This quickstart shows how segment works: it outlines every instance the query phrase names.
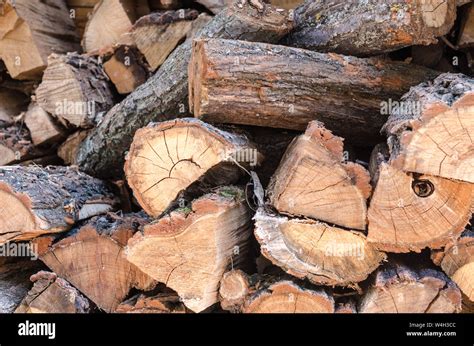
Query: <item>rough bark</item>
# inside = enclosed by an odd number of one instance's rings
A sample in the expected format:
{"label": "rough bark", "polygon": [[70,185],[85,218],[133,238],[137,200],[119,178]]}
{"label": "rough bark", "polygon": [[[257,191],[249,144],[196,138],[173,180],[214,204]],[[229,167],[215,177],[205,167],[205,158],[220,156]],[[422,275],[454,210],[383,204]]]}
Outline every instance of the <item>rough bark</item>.
{"label": "rough bark", "polygon": [[388,136],[388,143],[390,148],[392,165],[404,171],[421,173],[474,183],[474,153],[473,149],[474,129],[474,119],[471,115],[474,111],[474,79],[461,74],[452,74],[448,73],[439,76],[431,82],[423,83],[413,88],[399,101],[400,108],[394,108],[384,128]]}
{"label": "rough bark", "polygon": [[108,214],[93,219],[85,225],[78,229],[74,229],[61,240],[51,245],[48,251],[39,258],[53,271],[68,281],[77,288],[100,308],[108,312],[114,311],[125,298],[133,287],[145,290],[153,288],[156,283],[147,275],[126,260],[123,251],[128,241],[146,221],[142,216],[132,214],[121,217],[114,214]]}
{"label": "rough bark", "polygon": [[315,288],[291,278],[287,277],[275,277],[255,274],[250,276],[239,270],[233,270],[224,274],[220,286],[219,293],[221,306],[224,310],[228,310],[235,313],[241,312],[246,313],[334,313],[334,300],[332,296],[325,291],[319,288]]}
{"label": "rough bark", "polygon": [[[78,37],[75,31],[75,27],[64,1],[59,2],[36,0],[8,0],[0,4],[0,57],[5,64],[11,76],[16,79],[40,79],[41,75],[47,64],[47,57],[52,53],[62,53],[79,50]],[[48,19],[44,21],[46,15]]]}
{"label": "rough bark", "polygon": [[223,187],[194,201],[190,207],[178,209],[145,227],[143,233],[138,233],[129,241],[127,251],[127,259],[153,278],[177,292],[186,306],[194,312],[200,312],[210,307],[218,301],[217,291],[222,276],[229,266],[237,267],[245,261],[251,230],[250,220],[251,216],[246,204],[243,189],[232,187]]}
{"label": "rough bark", "polygon": [[28,240],[43,234],[61,232],[71,228],[75,222],[103,213],[115,208],[117,201],[110,188],[103,182],[78,171],[77,169],[66,167],[12,166],[0,168],[0,198],[3,202],[1,207],[0,220],[0,243],[13,240]]}
{"label": "rough bark", "polygon": [[285,217],[269,214],[260,207],[254,217],[255,223],[255,235],[260,244],[262,254],[274,264],[280,267],[288,273],[301,279],[308,279],[312,282],[317,284],[345,286],[354,286],[359,282],[365,280],[371,272],[375,270],[385,258],[384,254],[376,250],[372,245],[367,242],[365,235],[361,232],[337,228],[321,222],[298,219],[289,219]]}
{"label": "rough bark", "polygon": [[38,103],[43,109],[57,117],[66,127],[75,128],[89,128],[96,125],[102,112],[108,111],[114,104],[114,97],[113,88],[109,80],[98,61],[92,57],[75,53],[69,53],[66,55],[51,55],[48,59],[48,67],[44,74],[42,82],[36,91],[36,99]]}
{"label": "rough bark", "polygon": [[270,44],[218,39],[204,39],[194,41],[192,59],[189,65],[189,103],[194,115],[206,121],[220,123],[230,123],[303,130],[310,120],[321,120],[329,130],[351,142],[367,145],[379,139],[379,132],[386,119],[385,115],[381,113],[381,102],[399,97],[412,86],[435,77],[437,73],[431,70],[404,63],[378,59],[363,59],[333,54],[325,54]]}
{"label": "rough bark", "polygon": [[[82,169],[97,176],[110,176],[122,174],[125,153],[129,148],[135,131],[152,121],[162,121],[178,116],[183,116],[187,115],[188,81],[187,67],[191,54],[192,33],[186,41],[171,54],[155,75],[107,113],[103,121],[97,129],[93,131],[83,143],[79,151],[77,162]],[[292,24],[288,19],[286,12],[278,12],[270,7],[266,7],[266,11],[262,13],[250,6],[245,6],[241,9],[235,5],[218,14],[206,26],[207,16],[199,16],[192,31],[199,30],[194,37],[220,37],[272,42],[277,41],[290,30]]]}
{"label": "rough bark", "polygon": [[171,11],[152,13],[139,19],[134,25],[131,31],[132,38],[137,47],[146,59],[152,71],[155,71],[158,67],[162,65],[171,52],[176,48],[182,40],[184,40],[192,28],[192,21],[197,18],[199,13],[195,10],[178,10]]}
{"label": "rough bark", "polygon": [[439,248],[458,237],[464,229],[472,214],[474,195],[474,185],[469,183],[455,181],[434,176],[410,173],[406,173],[386,163],[382,163],[379,169],[379,176],[376,187],[371,200],[368,212],[368,241],[381,250],[391,252],[405,252],[414,251],[419,252],[426,247]]}
{"label": "rough bark", "polygon": [[41,271],[31,276],[31,280],[34,284],[30,290],[15,311],[15,313],[88,313],[90,309],[89,301],[76,289],[70,285],[67,281],[59,277],[54,273]]}
{"label": "rough bark", "polygon": [[344,157],[343,139],[334,135],[319,122],[311,121],[308,126],[305,133],[293,141],[288,148],[267,189],[270,203],[281,213],[309,217],[344,227],[362,230],[366,229],[367,209],[367,199],[370,195],[371,190],[369,174],[362,165],[347,161]]}
{"label": "rough bark", "polygon": [[[243,172],[242,167],[247,167],[258,164],[260,157],[254,146],[244,137],[225,132],[198,120],[193,118],[185,118],[165,122],[154,123],[137,131],[126,160],[125,169],[127,180],[138,202],[149,215],[157,217],[170,208],[174,203],[192,184],[194,187],[203,186],[207,188],[236,182]],[[254,160],[244,161],[250,157]]]}
{"label": "rough bark", "polygon": [[461,311],[461,293],[455,284],[445,275],[442,272],[426,268],[414,269],[398,263],[387,264],[377,270],[373,278],[371,286],[363,296],[358,309],[359,313],[452,313]]}
{"label": "rough bark", "polygon": [[114,49],[114,52],[110,58],[103,66],[105,72],[115,86],[119,94],[129,94],[146,81],[149,76],[148,67],[142,55],[135,47],[120,45]]}
{"label": "rough bark", "polygon": [[393,0],[381,1],[376,0],[360,1],[330,0],[332,1],[307,1],[296,9],[294,14],[296,27],[284,42],[292,46],[325,52],[333,52],[350,55],[361,56],[375,55],[393,51],[401,48],[419,44],[426,45],[437,42],[437,37],[447,34],[453,25],[456,18],[456,2],[440,0],[426,1]]}

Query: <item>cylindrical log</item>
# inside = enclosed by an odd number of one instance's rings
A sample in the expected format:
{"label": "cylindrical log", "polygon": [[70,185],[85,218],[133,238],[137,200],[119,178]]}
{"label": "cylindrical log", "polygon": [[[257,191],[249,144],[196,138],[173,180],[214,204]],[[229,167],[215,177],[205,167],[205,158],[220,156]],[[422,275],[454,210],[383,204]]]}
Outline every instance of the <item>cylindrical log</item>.
{"label": "cylindrical log", "polygon": [[412,86],[435,77],[438,73],[422,67],[399,62],[374,58],[364,59],[333,54],[326,54],[282,46],[233,40],[215,39],[194,40],[192,57],[189,67],[189,103],[194,116],[210,122],[221,123],[230,123],[303,130],[309,121],[318,120],[324,123],[327,128],[349,141],[366,146],[379,139],[379,133],[388,115],[381,112],[381,103],[390,99],[397,99]]}

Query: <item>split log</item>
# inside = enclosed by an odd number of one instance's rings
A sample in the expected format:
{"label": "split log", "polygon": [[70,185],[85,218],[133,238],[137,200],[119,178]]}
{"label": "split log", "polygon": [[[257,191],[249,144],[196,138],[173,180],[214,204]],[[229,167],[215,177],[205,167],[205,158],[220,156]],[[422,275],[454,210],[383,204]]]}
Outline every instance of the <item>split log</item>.
{"label": "split log", "polygon": [[76,168],[62,167],[11,166],[0,168],[0,198],[3,202],[1,207],[0,220],[0,243],[13,240],[28,240],[43,234],[60,232],[70,229],[75,222],[112,210],[117,204],[116,199],[109,187],[104,182],[79,172]]}
{"label": "split log", "polygon": [[434,251],[432,255],[433,262],[441,267],[446,274],[457,284],[465,297],[466,303],[474,304],[474,231],[470,230],[466,230],[459,239],[454,242],[449,244],[442,250]]}
{"label": "split log", "polygon": [[101,0],[94,8],[86,25],[82,41],[82,46],[85,52],[95,54],[107,49],[117,44],[131,44],[131,38],[128,32],[137,18],[135,3],[131,0]]}
{"label": "split log", "polygon": [[412,269],[402,264],[396,263],[394,264],[387,264],[378,269],[373,279],[373,283],[363,297],[358,310],[361,313],[452,313],[461,311],[461,294],[459,290],[453,282],[441,272],[431,269]]}
{"label": "split log", "polygon": [[221,307],[232,312],[255,313],[334,313],[334,299],[325,291],[321,289],[308,288],[307,285],[290,278],[279,278],[266,276],[262,276],[255,274],[250,276],[239,270],[234,270],[225,273],[221,281],[219,292]]}
{"label": "split log", "polygon": [[66,0],[67,5],[69,9],[69,13],[74,21],[79,37],[82,37],[85,29],[86,24],[90,15],[92,12],[94,7],[100,0]]}
{"label": "split log", "polygon": [[370,273],[374,271],[385,258],[385,254],[376,250],[372,245],[368,243],[364,234],[360,232],[333,227],[324,223],[310,220],[290,219],[281,216],[271,215],[260,208],[254,217],[255,223],[255,235],[261,246],[261,253],[274,264],[280,267],[288,273],[301,279],[308,279],[312,282],[317,284],[345,286],[354,286],[359,282],[365,280]]}
{"label": "split log", "polygon": [[32,142],[30,133],[26,127],[18,121],[10,126],[2,127],[0,122],[0,166],[9,165],[18,163],[43,156],[47,154],[48,150],[35,147]]}
{"label": "split log", "polygon": [[307,1],[295,10],[294,14],[296,27],[284,42],[290,45],[302,48],[324,52],[330,52],[358,56],[376,55],[393,51],[401,48],[419,44],[426,45],[437,42],[437,38],[446,34],[451,30],[456,18],[456,3],[452,1],[439,0],[421,1],[395,0],[385,1],[371,0],[362,2],[358,1],[351,1],[337,0],[335,1]]}
{"label": "split log", "polygon": [[133,91],[147,80],[149,75],[148,71],[148,67],[142,55],[135,47],[120,45],[114,49],[114,53],[108,61],[104,63],[103,67],[105,72],[115,86],[119,94],[127,94]]}
{"label": "split log", "polygon": [[456,238],[461,234],[472,215],[474,196],[474,185],[469,183],[454,181],[434,176],[409,173],[405,173],[386,163],[381,163],[379,170],[379,176],[376,187],[371,200],[368,212],[368,241],[381,250],[391,252],[405,252],[414,251],[419,252],[426,247],[439,248]]}
{"label": "split log", "polygon": [[56,122],[49,114],[36,103],[32,102],[28,108],[24,115],[24,122],[30,133],[32,141],[35,146],[39,146],[58,143],[63,141],[67,136],[64,128],[58,124]]}
{"label": "split log", "polygon": [[83,131],[78,131],[68,137],[58,148],[57,155],[63,160],[66,165],[76,165],[76,160],[78,149],[80,144],[87,136],[90,130],[81,130]]}
{"label": "split log", "polygon": [[208,122],[242,124],[300,130],[305,129],[308,122],[312,120],[322,121],[328,129],[352,142],[367,145],[379,138],[379,132],[386,119],[380,108],[381,103],[389,98],[398,98],[412,86],[435,77],[437,73],[428,69],[404,63],[378,59],[362,59],[332,54],[325,54],[288,47],[259,43],[218,39],[194,40],[192,60],[189,65],[189,103],[194,115]]}
{"label": "split log", "polygon": [[221,37],[272,42],[277,41],[291,29],[291,24],[285,11],[279,12],[269,6],[264,14],[250,6],[245,6],[241,9],[234,5],[217,14],[206,26],[208,16],[201,15],[193,23],[193,30],[184,43],[174,50],[155,75],[107,113],[102,123],[88,137],[80,147],[77,161],[79,166],[86,172],[92,172],[96,176],[113,176],[122,174],[125,153],[129,148],[135,131],[152,121],[161,121],[188,114],[187,107],[188,74],[187,69],[191,54],[191,45],[193,37]]}
{"label": "split log", "polygon": [[462,24],[458,38],[457,46],[463,48],[470,47],[474,47],[474,4],[471,3],[468,7],[465,8],[465,12],[463,14]]}
{"label": "split log", "polygon": [[127,259],[153,278],[177,292],[184,304],[194,312],[200,312],[210,307],[218,301],[217,291],[223,274],[230,265],[237,267],[244,264],[251,231],[250,212],[246,204],[243,189],[232,187],[223,187],[194,201],[190,207],[181,208],[144,227],[143,233],[138,233],[128,242],[127,253]]}
{"label": "split log", "polygon": [[171,11],[152,13],[139,19],[134,25],[131,31],[132,38],[137,47],[145,57],[152,71],[155,71],[158,67],[162,65],[171,52],[178,46],[181,41],[185,39],[192,27],[192,21],[197,18],[199,13],[195,10],[179,10],[175,11]]}
{"label": "split log", "polygon": [[68,281],[77,288],[100,308],[108,312],[114,311],[133,287],[143,290],[149,290],[156,284],[151,278],[125,259],[123,252],[127,242],[147,220],[138,215],[127,215],[122,218],[112,214],[94,218],[84,226],[73,230],[63,239],[53,244],[47,252],[39,258],[53,271]]}
{"label": "split log", "polygon": [[34,261],[30,258],[20,257],[12,257],[0,256],[0,313],[13,313],[28,292],[32,285],[29,279],[31,275],[43,269],[43,265],[38,261]]}
{"label": "split log", "polygon": [[47,57],[52,53],[62,53],[79,50],[78,38],[75,31],[74,23],[70,17],[65,1],[54,2],[38,0],[8,0],[0,3],[0,57],[5,64],[11,76],[16,79],[40,79],[43,71],[46,67]]}
{"label": "split log", "polygon": [[0,127],[2,124],[9,125],[14,121],[14,117],[18,115],[28,107],[29,99],[24,93],[18,91],[0,87]]}
{"label": "split log", "polygon": [[473,148],[474,130],[474,119],[471,115],[474,111],[474,79],[460,74],[452,74],[448,73],[439,76],[434,81],[421,84],[413,88],[397,102],[384,128],[389,137],[388,142],[390,148],[392,165],[401,170],[426,174],[461,180],[474,183],[474,152]]}
{"label": "split log", "polygon": [[[243,171],[240,166],[245,167],[258,164],[260,157],[254,146],[244,137],[225,132],[194,118],[184,118],[165,122],[154,123],[137,131],[127,157],[125,168],[127,180],[138,202],[149,215],[157,217],[169,209],[188,187],[210,187],[234,183],[238,180]],[[233,158],[238,164],[234,163]]]}
{"label": "split log", "polygon": [[309,217],[344,227],[362,230],[366,229],[367,209],[367,199],[371,194],[370,176],[363,166],[352,162],[347,162],[343,152],[343,139],[334,135],[320,123],[316,121],[311,121],[308,126],[305,133],[294,140],[288,148],[278,168],[272,178],[267,191],[270,203],[280,212],[286,214]]}
{"label": "split log", "polygon": [[48,59],[48,66],[44,74],[42,82],[36,91],[36,99],[38,103],[43,109],[57,117],[65,126],[74,128],[78,127],[85,128],[89,128],[95,126],[99,113],[108,111],[114,104],[114,95],[111,84],[99,63],[92,57],[75,53],[69,53],[66,55],[51,55]]}
{"label": "split log", "polygon": [[15,311],[15,313],[89,313],[89,302],[78,290],[73,287],[65,280],[50,272],[41,271],[31,276],[31,281],[35,283],[32,288]]}
{"label": "split log", "polygon": [[186,313],[186,308],[182,303],[178,295],[174,293],[164,292],[166,293],[159,293],[151,295],[140,293],[128,299],[120,304],[115,311],[117,313],[150,313],[154,314],[159,313]]}

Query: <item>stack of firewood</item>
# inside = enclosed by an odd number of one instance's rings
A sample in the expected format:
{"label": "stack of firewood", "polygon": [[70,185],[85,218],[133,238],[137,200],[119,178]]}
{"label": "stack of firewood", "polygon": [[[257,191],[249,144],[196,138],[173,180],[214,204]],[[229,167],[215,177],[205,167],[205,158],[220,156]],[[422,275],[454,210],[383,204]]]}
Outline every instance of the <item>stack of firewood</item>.
{"label": "stack of firewood", "polygon": [[474,304],[474,231],[470,224],[474,208],[474,4],[465,0],[389,0],[345,1],[175,0],[0,0],[0,246],[11,249],[26,245],[35,250],[34,258],[0,256],[0,312],[73,312],[168,313],[225,311],[238,312],[472,312]]}

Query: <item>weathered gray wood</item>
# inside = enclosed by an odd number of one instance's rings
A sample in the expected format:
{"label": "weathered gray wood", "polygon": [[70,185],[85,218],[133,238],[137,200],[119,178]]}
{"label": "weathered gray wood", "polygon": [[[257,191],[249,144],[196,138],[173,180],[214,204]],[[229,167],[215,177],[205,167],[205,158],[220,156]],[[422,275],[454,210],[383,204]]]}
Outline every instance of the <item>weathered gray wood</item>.
{"label": "weathered gray wood", "polygon": [[0,244],[12,240],[28,240],[46,233],[55,233],[67,230],[76,222],[108,211],[114,208],[118,202],[109,186],[105,183],[80,172],[76,168],[66,167],[56,167],[52,166],[44,168],[37,166],[9,166],[0,168],[0,199],[2,203],[0,217]]}
{"label": "weathered gray wood", "polygon": [[447,34],[453,25],[456,18],[456,2],[440,0],[422,1],[396,0],[371,0],[365,1],[343,0],[313,1],[309,0],[295,10],[295,17],[296,29],[283,41],[289,45],[324,52],[333,52],[350,55],[361,56],[375,55],[392,51],[405,47],[418,44],[426,45],[437,42],[437,37]]}

